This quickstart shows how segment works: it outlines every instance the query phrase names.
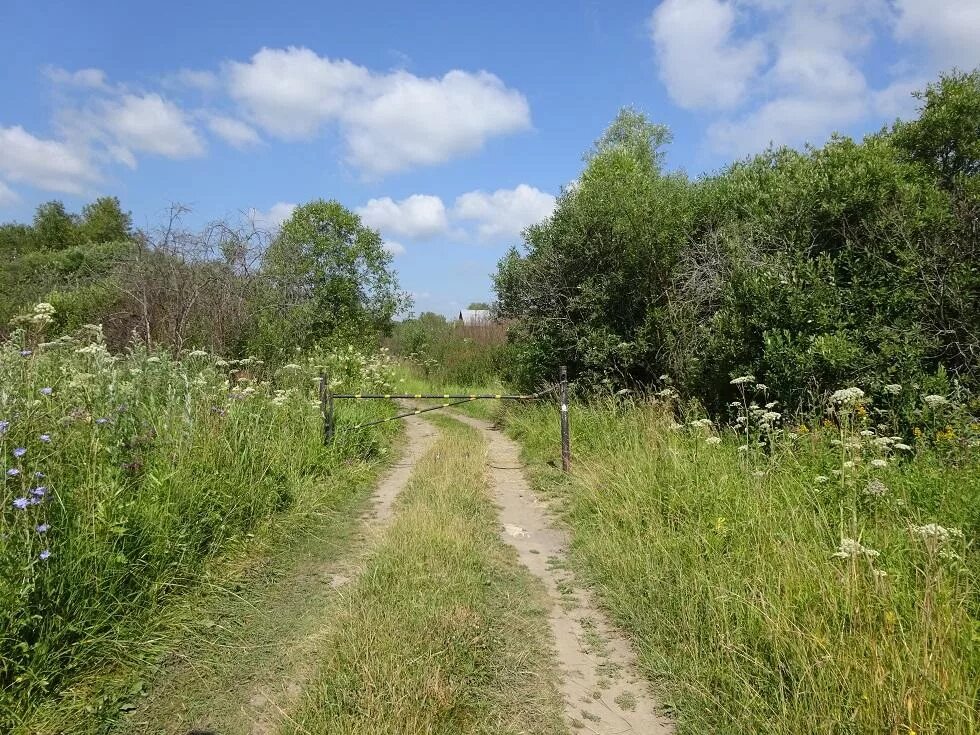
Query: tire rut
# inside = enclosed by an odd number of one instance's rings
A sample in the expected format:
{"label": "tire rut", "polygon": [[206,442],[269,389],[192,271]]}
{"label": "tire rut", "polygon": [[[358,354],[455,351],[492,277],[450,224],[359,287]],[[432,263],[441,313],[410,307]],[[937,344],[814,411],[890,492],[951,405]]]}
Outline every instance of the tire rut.
{"label": "tire rut", "polygon": [[565,569],[568,535],[552,518],[547,507],[532,491],[521,469],[520,451],[517,444],[485,421],[454,413],[453,418],[479,430],[488,442],[490,479],[500,511],[501,537],[515,549],[521,562],[543,582],[551,602],[549,620],[561,673],[566,722],[572,730],[608,735],[631,733],[647,735],[668,735],[675,732],[674,724],[664,716],[646,681],[638,674],[634,652],[628,640],[612,626],[587,589],[576,586],[572,574]]}

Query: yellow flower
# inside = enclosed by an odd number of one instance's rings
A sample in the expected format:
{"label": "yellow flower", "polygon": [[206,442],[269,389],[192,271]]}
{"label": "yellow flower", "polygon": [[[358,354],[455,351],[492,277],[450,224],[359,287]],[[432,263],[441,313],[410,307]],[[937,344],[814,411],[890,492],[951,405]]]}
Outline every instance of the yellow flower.
{"label": "yellow flower", "polygon": [[798,433],[802,435],[809,433],[809,428],[805,425],[800,425],[797,430]]}
{"label": "yellow flower", "polygon": [[867,412],[866,408],[862,405],[859,404],[856,409],[856,413],[860,416],[863,417],[867,416]]}
{"label": "yellow flower", "polygon": [[823,421],[823,426],[826,428],[832,428],[833,424],[829,419],[825,418]]}
{"label": "yellow flower", "polygon": [[922,432],[921,428],[917,427],[913,427],[913,433],[917,438],[922,436]]}

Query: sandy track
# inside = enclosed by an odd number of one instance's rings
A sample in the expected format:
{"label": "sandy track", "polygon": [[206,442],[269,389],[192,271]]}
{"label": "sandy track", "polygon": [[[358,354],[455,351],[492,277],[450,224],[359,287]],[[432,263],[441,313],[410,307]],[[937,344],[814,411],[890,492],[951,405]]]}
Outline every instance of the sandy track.
{"label": "sandy track", "polygon": [[612,627],[604,614],[595,604],[588,589],[575,588],[572,575],[565,570],[564,560],[568,545],[567,534],[551,517],[546,506],[532,492],[522,471],[519,446],[487,422],[454,413],[454,418],[479,430],[487,440],[489,449],[489,474],[500,512],[502,538],[516,549],[521,562],[543,582],[552,603],[549,618],[562,677],[562,686],[567,724],[576,732],[590,732],[605,735],[640,732],[644,735],[664,735],[675,732],[673,725],[659,713],[659,708],[646,683],[637,673],[634,654],[628,641]]}

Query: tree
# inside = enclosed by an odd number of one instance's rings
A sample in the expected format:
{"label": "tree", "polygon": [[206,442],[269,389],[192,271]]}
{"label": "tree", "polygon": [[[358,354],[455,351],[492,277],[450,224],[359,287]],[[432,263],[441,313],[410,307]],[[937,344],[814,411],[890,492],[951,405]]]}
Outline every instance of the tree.
{"label": "tree", "polygon": [[268,305],[263,315],[266,348],[277,346],[281,351],[326,342],[340,338],[363,343],[390,332],[392,317],[410,306],[410,299],[399,290],[396,276],[391,267],[392,255],[385,250],[380,233],[364,226],[358,216],[335,201],[316,200],[296,209],[284,224],[265,255],[263,273],[267,287]]}
{"label": "tree", "polygon": [[473,302],[468,305],[467,310],[488,310],[491,308],[489,303],[484,302]]}
{"label": "tree", "polygon": [[115,197],[102,197],[83,207],[78,230],[80,235],[83,240],[90,243],[99,243],[129,240],[133,238],[132,221],[130,213],[122,210],[119,200]]}
{"label": "tree", "polygon": [[36,211],[33,222],[33,237],[36,248],[44,250],[63,250],[73,246],[79,244],[79,233],[77,217],[67,212],[62,202],[55,200],[39,205]]}

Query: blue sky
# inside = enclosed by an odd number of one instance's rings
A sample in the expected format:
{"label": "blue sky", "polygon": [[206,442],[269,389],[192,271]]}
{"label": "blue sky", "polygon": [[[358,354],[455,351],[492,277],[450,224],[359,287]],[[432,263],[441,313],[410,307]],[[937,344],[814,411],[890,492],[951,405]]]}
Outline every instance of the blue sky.
{"label": "blue sky", "polygon": [[308,0],[143,3],[3,0],[0,14],[0,220],[29,220],[37,203],[59,197],[74,211],[99,194],[117,195],[141,228],[157,225],[171,201],[190,205],[194,223],[249,212],[272,227],[292,206],[316,198],[337,198],[383,232],[404,286],[416,296],[416,310],[451,311],[491,295],[489,273],[523,227],[549,214],[556,194],[580,172],[581,157],[622,105],[634,105],[675,132],[667,163],[697,175],[773,143],[822,143],[833,130],[859,135],[916,109],[909,94],[945,68],[980,66],[980,0],[714,0],[514,2],[315,2]]}

